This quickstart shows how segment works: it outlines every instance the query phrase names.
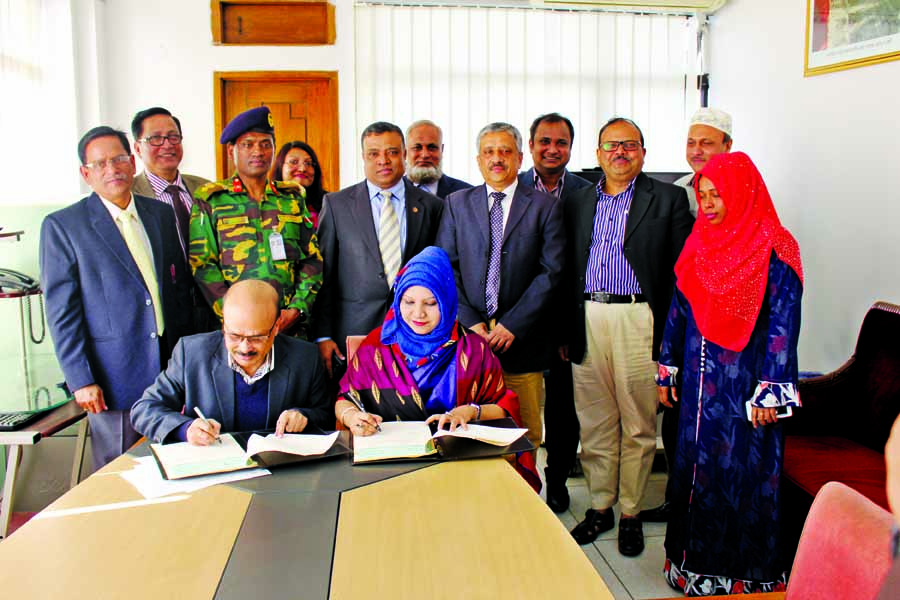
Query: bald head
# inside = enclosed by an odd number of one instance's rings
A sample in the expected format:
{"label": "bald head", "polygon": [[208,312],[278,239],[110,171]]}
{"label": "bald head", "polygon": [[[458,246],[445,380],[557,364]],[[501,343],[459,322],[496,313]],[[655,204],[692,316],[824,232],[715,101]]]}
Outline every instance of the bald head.
{"label": "bald head", "polygon": [[229,288],[223,299],[223,329],[226,348],[234,361],[249,375],[253,375],[264,362],[278,332],[276,322],[279,311],[280,294],[273,286],[263,281],[253,280],[244,280],[236,283]]}
{"label": "bald head", "polygon": [[269,283],[259,280],[242,280],[229,287],[223,299],[223,312],[226,322],[228,313],[258,313],[260,317],[271,323],[279,312],[280,296],[276,289]]}

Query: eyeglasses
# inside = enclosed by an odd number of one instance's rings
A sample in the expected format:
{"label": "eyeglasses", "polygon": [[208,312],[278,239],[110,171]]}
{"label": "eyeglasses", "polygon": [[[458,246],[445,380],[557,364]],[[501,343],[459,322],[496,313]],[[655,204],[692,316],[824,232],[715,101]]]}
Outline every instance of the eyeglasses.
{"label": "eyeglasses", "polygon": [[228,342],[232,344],[237,345],[244,341],[245,341],[252,345],[260,345],[266,342],[269,338],[275,326],[274,322],[266,334],[250,335],[249,336],[241,335],[229,332],[223,328],[224,335]]}
{"label": "eyeglasses", "polygon": [[617,150],[621,146],[626,151],[633,151],[638,150],[641,146],[640,142],[635,140],[628,140],[624,141],[608,141],[600,144],[600,149],[606,152],[611,152]]}
{"label": "eyeglasses", "polygon": [[308,160],[301,163],[298,159],[291,159],[286,161],[289,166],[294,167],[300,166],[304,169],[314,168],[318,165],[314,161]]}
{"label": "eyeglasses", "polygon": [[130,162],[130,156],[126,154],[121,154],[108,159],[99,160],[84,164],[84,167],[93,171],[103,171],[108,165],[112,165],[115,169],[129,162]]}
{"label": "eyeglasses", "polygon": [[174,134],[170,134],[165,136],[161,135],[157,135],[141,138],[139,141],[145,142],[152,146],[157,147],[162,146],[167,139],[171,145],[179,145],[183,139],[183,135]]}

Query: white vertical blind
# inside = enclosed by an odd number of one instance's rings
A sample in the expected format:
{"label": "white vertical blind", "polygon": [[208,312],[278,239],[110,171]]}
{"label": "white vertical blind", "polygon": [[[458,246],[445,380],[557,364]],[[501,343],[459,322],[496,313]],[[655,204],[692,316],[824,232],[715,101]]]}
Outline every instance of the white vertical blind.
{"label": "white vertical blind", "polygon": [[[633,118],[643,129],[648,150],[646,170],[688,170],[684,157],[685,121],[700,103],[696,85],[696,22],[690,17],[529,9],[405,6],[358,4],[355,11],[357,132],[378,119],[393,122],[403,128],[416,119],[431,119],[443,127],[445,144],[444,171],[474,183],[480,181],[475,159],[475,137],[480,128],[491,121],[507,121],[518,127],[526,141],[524,169],[532,165],[527,150],[528,127],[538,114],[555,111],[572,119],[576,131],[571,170],[595,166],[596,136],[600,126],[613,114]],[[362,178],[361,159],[356,160],[357,180]]]}
{"label": "white vertical blind", "polygon": [[78,187],[76,148],[77,139],[71,12],[68,0],[0,0],[0,130],[4,139],[0,146],[0,171],[4,181],[0,204],[28,204],[69,201]]}

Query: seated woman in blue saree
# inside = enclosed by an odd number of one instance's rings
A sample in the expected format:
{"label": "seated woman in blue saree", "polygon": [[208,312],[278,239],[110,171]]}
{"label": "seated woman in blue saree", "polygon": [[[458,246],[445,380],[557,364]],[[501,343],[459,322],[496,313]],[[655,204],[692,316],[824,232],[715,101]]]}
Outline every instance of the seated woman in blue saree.
{"label": "seated woman in blue saree", "polygon": [[[356,435],[372,435],[382,420],[417,420],[438,421],[440,427],[464,427],[470,420],[488,420],[509,416],[520,424],[518,397],[505,386],[499,361],[482,338],[461,326],[457,320],[458,299],[452,268],[446,253],[438,247],[428,247],[410,261],[397,275],[394,300],[382,326],[369,334],[354,355],[340,384],[341,396],[335,404],[336,419]],[[530,452],[517,455],[516,468],[534,489],[539,490],[541,484]],[[361,401],[366,412],[361,411],[348,397]]]}
{"label": "seated woman in blue saree", "polygon": [[665,541],[667,583],[690,596],[776,591],[785,589],[787,566],[780,552],[780,483],[784,445],[782,426],[775,418],[778,407],[799,406],[797,349],[802,288],[802,271],[798,244],[780,222],[760,174],[746,153],[719,154],[706,163],[695,183],[700,213],[675,267],[676,289],[667,320],[657,374],[661,402],[669,407],[674,399],[681,403],[675,462],[669,480],[672,510]]}

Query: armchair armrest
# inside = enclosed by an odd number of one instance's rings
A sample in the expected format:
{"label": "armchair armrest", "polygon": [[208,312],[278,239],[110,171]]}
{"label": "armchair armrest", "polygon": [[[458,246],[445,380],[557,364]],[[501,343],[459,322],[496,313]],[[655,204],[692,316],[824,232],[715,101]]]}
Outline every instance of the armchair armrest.
{"label": "armchair armrest", "polygon": [[785,420],[785,435],[843,435],[846,431],[846,420],[840,416],[845,413],[840,409],[854,392],[852,384],[855,356],[851,356],[846,362],[833,372],[821,376],[799,380],[798,387],[802,407],[796,410],[793,417]]}

